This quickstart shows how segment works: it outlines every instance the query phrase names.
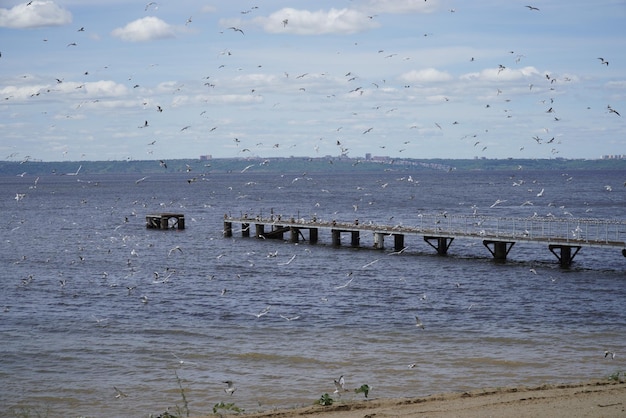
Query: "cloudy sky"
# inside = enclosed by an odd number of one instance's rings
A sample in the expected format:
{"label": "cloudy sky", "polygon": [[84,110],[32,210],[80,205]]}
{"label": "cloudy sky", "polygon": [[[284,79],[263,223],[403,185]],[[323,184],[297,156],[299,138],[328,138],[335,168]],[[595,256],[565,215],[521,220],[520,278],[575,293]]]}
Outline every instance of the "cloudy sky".
{"label": "cloudy sky", "polygon": [[327,0],[305,1],[267,0],[162,0],[155,2],[124,0],[0,0],[0,158],[11,160],[133,160],[193,158],[209,153],[212,157],[362,156],[366,155],[414,158],[598,158],[606,154],[626,154],[626,0]]}

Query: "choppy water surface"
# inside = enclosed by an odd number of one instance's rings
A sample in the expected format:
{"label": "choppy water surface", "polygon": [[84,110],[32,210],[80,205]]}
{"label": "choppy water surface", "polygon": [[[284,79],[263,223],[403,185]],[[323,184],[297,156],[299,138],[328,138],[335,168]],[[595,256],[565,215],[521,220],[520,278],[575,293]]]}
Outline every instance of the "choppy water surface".
{"label": "choppy water surface", "polygon": [[[407,250],[399,256],[372,249],[331,248],[330,238],[321,233],[319,245],[242,238],[236,229],[233,238],[222,238],[223,214],[277,214],[291,216],[411,225],[420,213],[483,214],[493,216],[564,216],[624,219],[626,196],[623,173],[534,171],[462,173],[390,171],[353,176],[256,174],[250,169],[246,173],[209,174],[190,184],[182,173],[149,177],[141,182],[129,175],[42,176],[0,177],[2,288],[0,295],[0,403],[5,409],[49,416],[147,416],[183,404],[179,383],[184,389],[192,414],[210,413],[218,401],[232,402],[247,411],[311,404],[324,393],[334,391],[333,380],[344,374],[348,388],[371,385],[371,397],[408,397],[480,387],[567,382],[604,377],[626,367],[621,355],[626,327],[626,260],[617,250],[583,248],[570,269],[563,270],[545,246],[517,243],[505,264],[495,264],[487,250],[475,241],[454,240],[447,257],[440,257],[423,241],[407,236]],[[187,228],[183,231],[146,230],[145,214],[168,211],[185,213]],[[233,380],[238,389],[232,397],[224,394],[225,380]],[[618,351],[614,360],[604,358],[604,350]],[[416,314],[426,329],[415,327]],[[369,246],[369,237],[361,236],[362,246]],[[115,386],[127,395],[116,398]],[[347,392],[346,400],[363,396]],[[269,305],[267,315],[255,316]],[[496,199],[507,201],[490,208]],[[16,193],[26,194],[17,202]]]}

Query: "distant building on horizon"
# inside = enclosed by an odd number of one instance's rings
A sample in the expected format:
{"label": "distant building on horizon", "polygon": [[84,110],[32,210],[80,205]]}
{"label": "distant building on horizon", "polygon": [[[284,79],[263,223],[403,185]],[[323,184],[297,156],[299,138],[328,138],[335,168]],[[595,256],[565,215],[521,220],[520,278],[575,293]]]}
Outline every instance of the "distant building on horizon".
{"label": "distant building on horizon", "polygon": [[212,155],[210,154],[206,154],[208,155],[201,155],[200,158],[201,161],[211,160],[212,159]]}

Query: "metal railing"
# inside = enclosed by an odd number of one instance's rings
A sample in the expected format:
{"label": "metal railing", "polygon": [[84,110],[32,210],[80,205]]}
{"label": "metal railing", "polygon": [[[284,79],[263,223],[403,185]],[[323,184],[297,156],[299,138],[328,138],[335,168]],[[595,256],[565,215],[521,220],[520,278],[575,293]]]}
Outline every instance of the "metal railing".
{"label": "metal railing", "polygon": [[303,228],[328,228],[349,231],[368,231],[389,234],[417,234],[437,236],[460,237],[506,241],[523,241],[556,243],[573,245],[626,247],[626,221],[614,220],[538,217],[521,218],[507,217],[493,217],[474,215],[418,214],[414,224],[382,225],[371,223],[328,221],[317,219],[262,217],[261,216],[236,218],[226,216],[225,220],[247,223],[260,223]]}

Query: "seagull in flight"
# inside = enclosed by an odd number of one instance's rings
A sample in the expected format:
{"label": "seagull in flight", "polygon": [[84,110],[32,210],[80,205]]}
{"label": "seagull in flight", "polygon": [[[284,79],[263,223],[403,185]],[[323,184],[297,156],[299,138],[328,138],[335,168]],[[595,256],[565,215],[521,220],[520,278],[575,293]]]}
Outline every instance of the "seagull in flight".
{"label": "seagull in flight", "polygon": [[174,252],[177,250],[181,253],[183,252],[181,248],[179,247],[181,246],[176,246],[172,248],[171,248],[168,253],[168,257],[169,256]]}
{"label": "seagull in flight", "polygon": [[345,380],[343,375],[341,375],[338,380],[334,380],[335,389],[334,393],[339,394],[342,392],[345,392],[349,390],[345,388]]}
{"label": "seagull in flight", "polygon": [[240,28],[232,27],[227,28],[230,29],[231,29],[235,31],[235,32],[239,32],[243,34],[241,35],[245,35],[245,34]]}
{"label": "seagull in flight", "polygon": [[351,277],[345,284],[341,285],[335,287],[336,290],[340,289],[345,288],[354,280],[354,277]]}
{"label": "seagull in flight", "polygon": [[525,7],[532,11],[534,10],[535,11],[539,11],[540,9],[536,7],[528,5],[526,6]]}
{"label": "seagull in flight", "polygon": [[225,393],[232,395],[233,395],[236,390],[236,387],[235,387],[233,382],[229,380],[222,382],[224,383],[228,386],[225,388],[224,389]]}
{"label": "seagull in flight", "polygon": [[113,387],[116,392],[115,398],[119,398],[117,399],[124,397],[128,397],[128,395],[120,390],[114,386],[115,387]]}
{"label": "seagull in flight", "polygon": [[609,62],[604,59],[605,58],[600,57],[596,58],[601,61],[599,62],[604,65],[609,65]]}
{"label": "seagull in flight", "polygon": [[269,305],[266,307],[258,313],[256,314],[251,314],[259,318],[267,314],[270,310],[270,306]]}
{"label": "seagull in flight", "polygon": [[418,327],[422,329],[426,329],[425,328],[422,322],[418,317],[419,316],[415,316],[416,323],[416,327]]}
{"label": "seagull in flight", "polygon": [[605,356],[604,356],[605,358],[610,356],[612,360],[613,359],[615,358],[615,353],[607,350],[605,352]]}

